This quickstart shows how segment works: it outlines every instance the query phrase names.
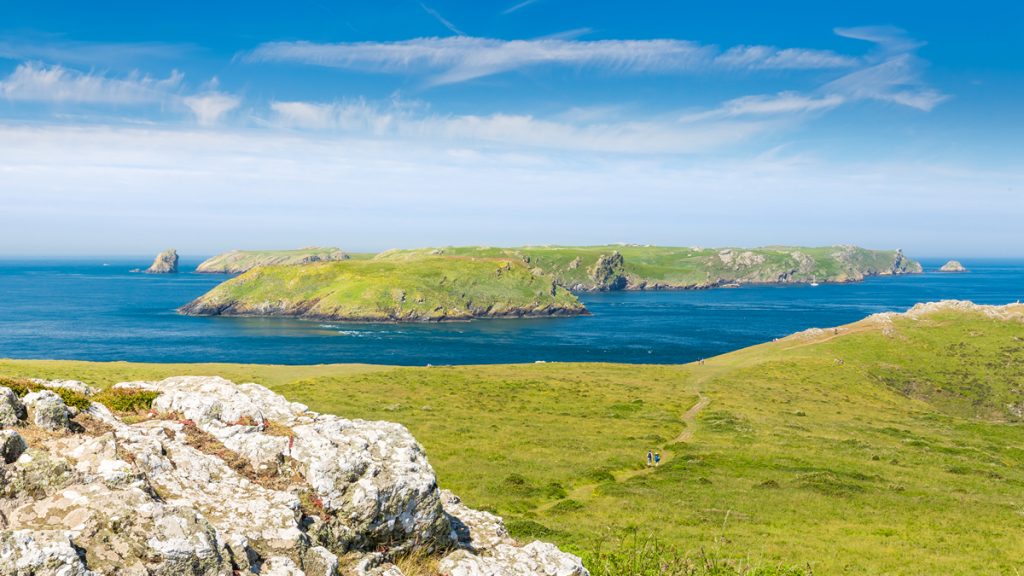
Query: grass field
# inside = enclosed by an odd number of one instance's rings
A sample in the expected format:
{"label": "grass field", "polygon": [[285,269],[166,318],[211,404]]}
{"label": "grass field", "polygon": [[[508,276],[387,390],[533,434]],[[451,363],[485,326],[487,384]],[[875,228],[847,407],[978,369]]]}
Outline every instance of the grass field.
{"label": "grass field", "polygon": [[[594,573],[672,574],[1019,574],[1024,568],[1024,431],[1017,408],[1024,385],[1024,324],[1019,319],[997,320],[977,312],[942,309],[919,316],[866,321],[842,328],[798,335],[686,366],[549,364],[418,368],[361,366],[284,366],[107,364],[47,361],[0,361],[0,374],[81,379],[97,385],[191,373],[217,374],[239,381],[258,381],[316,409],[352,417],[384,419],[405,423],[425,447],[442,485],[459,493],[469,505],[501,513],[516,537],[547,539],[581,555]],[[644,467],[646,450],[657,448],[666,459],[656,470]]]}

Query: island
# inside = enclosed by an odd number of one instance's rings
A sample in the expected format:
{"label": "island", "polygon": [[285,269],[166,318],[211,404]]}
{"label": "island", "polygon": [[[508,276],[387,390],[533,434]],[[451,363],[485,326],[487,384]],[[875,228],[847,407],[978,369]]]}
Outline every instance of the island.
{"label": "island", "polygon": [[318,262],[297,266],[278,265],[258,267],[223,283],[179,310],[183,314],[201,316],[280,316],[320,320],[359,322],[433,322],[467,320],[478,318],[508,318],[587,315],[587,310],[577,298],[548,275],[535,273],[521,261],[513,258],[482,258],[433,256],[402,261],[382,259]]}
{"label": "island", "polygon": [[346,260],[350,257],[340,249],[332,247],[308,247],[294,250],[234,250],[217,255],[202,262],[196,269],[197,273],[241,274],[259,266],[276,265],[289,265],[306,264],[315,262],[336,261]]}
{"label": "island", "polygon": [[148,274],[170,274],[178,272],[178,265],[179,257],[175,249],[169,249],[157,255],[150,267],[143,271]]}
{"label": "island", "polygon": [[[426,322],[498,318],[573,316],[588,313],[574,293],[622,290],[676,290],[742,286],[746,284],[833,283],[858,281],[870,276],[920,273],[920,264],[905,257],[900,250],[880,251],[848,246],[806,248],[777,246],[751,249],[727,248],[717,249],[618,245],[580,247],[550,246],[510,248],[463,247],[391,250],[366,258],[259,265],[178,309],[180,313],[199,316],[280,316],[322,320],[362,322]],[[288,251],[260,253],[279,255]]]}
{"label": "island", "polygon": [[953,273],[960,273],[967,272],[967,268],[964,267],[959,261],[955,260],[950,260],[939,269],[940,272]]}
{"label": "island", "polygon": [[749,249],[733,248],[666,247],[642,245],[606,245],[581,247],[557,246],[532,246],[515,248],[461,247],[387,251],[376,256],[376,260],[407,261],[428,256],[477,257],[503,257],[521,260],[537,273],[552,275],[559,285],[573,292],[632,290],[698,289],[753,284],[838,283],[859,281],[871,276],[922,273],[921,265],[905,256],[901,250],[870,250],[852,246],[808,247],[775,246]]}

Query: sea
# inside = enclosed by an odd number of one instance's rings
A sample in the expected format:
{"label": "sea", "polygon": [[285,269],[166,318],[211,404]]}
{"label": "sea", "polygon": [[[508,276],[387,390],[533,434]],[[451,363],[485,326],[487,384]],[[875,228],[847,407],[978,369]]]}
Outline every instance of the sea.
{"label": "sea", "polygon": [[427,365],[554,362],[684,363],[754,345],[812,327],[829,327],[856,321],[872,313],[905,310],[916,303],[946,299],[964,299],[987,304],[1003,304],[1024,299],[1024,260],[961,260],[970,271],[961,275],[936,272],[942,262],[924,260],[925,274],[873,278],[850,284],[759,286],[682,291],[594,293],[580,296],[592,315],[572,318],[510,319],[434,324],[366,324],[306,321],[281,318],[186,317],[175,310],[225,280],[227,276],[192,273],[199,261],[182,260],[180,274],[150,275],[129,272],[148,263],[146,258],[98,258],[94,259],[0,260],[0,358],[152,362],[219,362],[285,364],[364,363],[399,365]]}

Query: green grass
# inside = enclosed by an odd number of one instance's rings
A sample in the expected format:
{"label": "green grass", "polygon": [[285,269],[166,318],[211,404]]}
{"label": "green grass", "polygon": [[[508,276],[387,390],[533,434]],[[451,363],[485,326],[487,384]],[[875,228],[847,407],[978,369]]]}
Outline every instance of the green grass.
{"label": "green grass", "polygon": [[[503,514],[515,537],[547,539],[581,555],[594,574],[762,574],[1016,574],[1024,570],[1024,448],[1024,424],[1011,408],[1022,389],[1024,322],[994,320],[975,313],[940,312],[917,319],[857,323],[840,330],[792,337],[708,360],[704,365],[640,366],[606,364],[546,364],[428,368],[325,366],[159,365],[0,361],[0,375],[78,378],[102,387],[118,380],[188,373],[214,373],[240,381],[258,381],[318,410],[354,417],[392,420],[405,424],[425,447],[442,485],[461,495],[468,505]],[[666,459],[658,469],[644,468],[646,450],[659,449]],[[711,402],[701,412],[683,417],[700,396]]]}
{"label": "green grass", "polygon": [[575,296],[554,284],[552,278],[534,274],[521,262],[511,259],[425,257],[407,262],[353,260],[307,264],[302,266],[262,266],[223,283],[183,309],[191,314],[282,315],[316,319],[360,321],[422,321],[463,320],[480,317],[501,317],[571,315],[586,312]]}
{"label": "green grass", "polygon": [[[378,255],[377,260],[404,261],[440,254],[465,257],[515,257],[523,260],[539,272],[553,275],[560,284],[574,290],[614,289],[618,286],[633,289],[678,288],[704,287],[735,282],[743,283],[804,282],[844,282],[890,271],[901,256],[895,251],[878,251],[852,247],[793,247],[777,246],[749,249],[740,248],[722,249],[621,245],[577,247],[557,246],[534,246],[515,248],[469,247],[448,247],[441,249],[393,250]],[[920,264],[904,259],[897,268],[902,272],[920,272]],[[609,262],[607,258],[616,253],[622,255],[622,264]],[[603,267],[599,264],[603,256],[605,260]]]}
{"label": "green grass", "polygon": [[335,261],[349,259],[348,255],[339,249],[335,248],[312,247],[303,249],[287,250],[233,250],[207,259],[198,266],[196,271],[206,273],[229,273],[234,274],[243,273],[258,266],[303,264],[315,261]]}

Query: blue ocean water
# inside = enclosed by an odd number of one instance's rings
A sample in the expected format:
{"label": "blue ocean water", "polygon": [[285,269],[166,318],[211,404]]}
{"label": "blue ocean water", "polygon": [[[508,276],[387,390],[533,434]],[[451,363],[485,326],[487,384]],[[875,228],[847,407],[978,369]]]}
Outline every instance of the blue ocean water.
{"label": "blue ocean water", "polygon": [[359,362],[402,365],[503,363],[545,361],[607,361],[637,363],[680,363],[708,357],[813,327],[837,326],[879,311],[901,311],[918,302],[954,298],[995,305],[1024,299],[1024,261],[964,260],[970,274],[942,274],[933,272],[942,262],[925,261],[927,274],[869,279],[857,284],[809,286],[767,286],[697,291],[587,294],[581,297],[593,316],[563,319],[493,320],[444,324],[346,324],[277,319],[183,317],[174,310],[224,280],[224,276],[187,273],[199,262],[182,261],[184,274],[154,275],[128,273],[145,259],[132,260],[0,261],[0,357],[165,362],[224,362],[302,364]]}

